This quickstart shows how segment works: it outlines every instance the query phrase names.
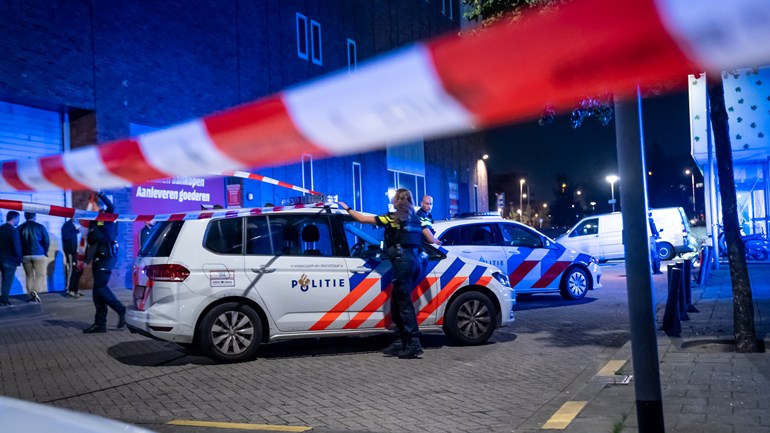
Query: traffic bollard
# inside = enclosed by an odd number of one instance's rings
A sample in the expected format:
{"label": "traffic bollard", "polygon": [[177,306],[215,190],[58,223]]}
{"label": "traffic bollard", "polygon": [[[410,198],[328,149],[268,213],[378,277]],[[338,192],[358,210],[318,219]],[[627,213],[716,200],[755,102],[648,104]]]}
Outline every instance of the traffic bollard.
{"label": "traffic bollard", "polygon": [[683,289],[685,296],[685,303],[687,312],[699,312],[692,302],[692,260],[685,260],[683,263],[683,268],[684,276],[683,274],[684,285]]}
{"label": "traffic bollard", "polygon": [[682,270],[675,267],[675,264],[668,264],[667,268],[668,272],[668,295],[662,322],[661,329],[666,335],[677,337],[681,336],[681,325],[678,305],[682,276]]}
{"label": "traffic bollard", "polygon": [[690,319],[687,313],[686,288],[687,283],[685,279],[684,262],[676,262],[674,268],[679,270],[680,280],[678,293],[678,305],[679,319],[682,321],[689,321]]}

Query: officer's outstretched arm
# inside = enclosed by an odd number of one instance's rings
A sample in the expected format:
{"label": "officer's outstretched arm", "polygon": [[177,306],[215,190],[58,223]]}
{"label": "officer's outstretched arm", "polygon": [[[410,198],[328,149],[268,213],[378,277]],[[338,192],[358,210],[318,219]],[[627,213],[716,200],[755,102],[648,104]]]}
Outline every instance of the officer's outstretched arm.
{"label": "officer's outstretched arm", "polygon": [[423,227],[422,232],[424,236],[431,244],[440,245],[441,245],[441,241],[434,237],[433,234],[428,227]]}
{"label": "officer's outstretched arm", "polygon": [[376,221],[374,216],[368,215],[364,215],[354,210],[348,206],[343,202],[338,202],[338,206],[342,209],[349,213],[350,216],[355,220],[359,222],[369,224],[376,225]]}

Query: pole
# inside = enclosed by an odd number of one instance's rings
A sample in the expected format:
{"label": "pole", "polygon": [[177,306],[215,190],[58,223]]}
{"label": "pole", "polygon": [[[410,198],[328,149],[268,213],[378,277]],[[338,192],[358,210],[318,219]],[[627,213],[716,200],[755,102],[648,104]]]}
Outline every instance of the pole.
{"label": "pole", "polygon": [[612,208],[612,212],[615,212],[615,207],[614,188],[614,182],[610,182],[611,186],[611,192]]}
{"label": "pole", "polygon": [[692,183],[692,193],[693,213],[693,218],[697,218],[696,204],[695,185],[694,174],[694,170],[691,175]]}
{"label": "pole", "polygon": [[624,206],[622,211],[629,311],[638,429],[640,433],[665,433],[663,414],[653,294],[648,233],[645,157],[642,132],[641,99],[640,92],[637,87],[637,100],[616,101],[615,105],[617,150],[619,169],[625,185],[619,190]]}

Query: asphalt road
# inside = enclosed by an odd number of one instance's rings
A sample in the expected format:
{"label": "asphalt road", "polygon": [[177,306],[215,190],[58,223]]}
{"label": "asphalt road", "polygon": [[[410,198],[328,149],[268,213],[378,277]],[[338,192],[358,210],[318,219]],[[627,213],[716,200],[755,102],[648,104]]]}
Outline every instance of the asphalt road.
{"label": "asphalt road", "polygon": [[[159,342],[111,328],[107,334],[85,335],[80,331],[91,323],[93,308],[88,296],[75,300],[55,294],[43,295],[44,315],[0,323],[0,394],[95,414],[133,423],[155,431],[174,433],[235,431],[211,427],[186,427],[166,424],[173,420],[242,423],[276,426],[307,426],[318,432],[476,432],[480,431],[517,432],[542,424],[569,396],[595,374],[629,338],[626,287],[623,262],[602,265],[604,287],[577,301],[566,301],[557,295],[535,295],[518,300],[515,324],[497,331],[489,344],[475,347],[453,347],[442,334],[423,335],[425,354],[422,360],[399,360],[379,353],[391,340],[387,337],[312,339],[262,346],[255,361],[222,366],[170,343]],[[655,293],[665,293],[665,275],[655,276]],[[119,297],[127,301],[131,292],[117,289]],[[113,324],[118,318],[111,312],[108,320]]]}

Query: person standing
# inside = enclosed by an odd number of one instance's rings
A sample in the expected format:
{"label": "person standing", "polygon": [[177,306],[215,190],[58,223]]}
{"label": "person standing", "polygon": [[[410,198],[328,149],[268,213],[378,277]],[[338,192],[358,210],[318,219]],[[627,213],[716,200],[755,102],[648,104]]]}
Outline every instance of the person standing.
{"label": "person standing", "polygon": [[34,302],[40,302],[39,293],[47,292],[47,255],[50,244],[49,236],[45,227],[41,224],[36,222],[36,213],[25,212],[25,222],[19,226],[23,254],[22,263],[25,272],[26,280],[26,287],[29,294],[29,301]]}
{"label": "person standing", "polygon": [[395,211],[377,216],[364,215],[350,208],[343,201],[337,204],[359,222],[384,227],[386,251],[392,264],[394,276],[392,284],[390,311],[393,323],[396,325],[400,339],[384,351],[388,354],[397,354],[401,359],[417,358],[424,353],[419,340],[419,330],[414,306],[411,299],[411,293],[417,282],[421,268],[419,256],[423,235],[430,243],[439,243],[433,236],[426,223],[416,215],[411,192],[407,189],[401,188],[396,191],[392,201]]}
{"label": "person standing", "polygon": [[[116,327],[119,329],[125,327],[125,307],[115,296],[108,286],[110,277],[117,260],[117,227],[115,222],[109,221],[90,221],[87,239],[86,262],[92,263],[93,277],[93,290],[92,294],[95,307],[95,314],[94,323],[82,332],[88,334],[106,332],[106,320],[109,306],[120,316]],[[100,210],[100,212],[114,213],[114,206],[110,199],[103,192],[99,192],[97,196],[104,204],[105,208]]]}
{"label": "person standing", "polygon": [[78,248],[81,241],[79,238],[82,233],[73,219],[69,219],[63,225],[61,229],[61,233],[64,256],[64,264],[66,292],[69,297],[76,298],[81,296],[78,288],[83,268],[82,260],[79,260]]}
{"label": "person standing", "polygon": [[141,230],[139,240],[140,238],[140,246],[139,244],[140,250],[144,245],[146,240],[148,239],[154,225],[154,224],[148,221],[145,221],[145,225],[144,226]]}
{"label": "person standing", "polygon": [[420,207],[417,211],[417,216],[422,220],[428,223],[428,226],[432,234],[435,234],[435,231],[432,226],[433,226],[434,220],[431,213],[433,205],[433,197],[429,195],[424,195],[422,199]]}
{"label": "person standing", "polygon": [[648,218],[650,230],[651,235],[649,244],[651,260],[651,265],[653,274],[662,274],[660,267],[660,257],[658,253],[657,245],[657,241],[660,236],[653,218],[651,210],[648,210]]}
{"label": "person standing", "polygon": [[0,287],[0,306],[6,306],[11,305],[9,296],[15,273],[17,268],[22,262],[22,253],[21,240],[17,227],[19,219],[19,213],[15,211],[9,211],[6,215],[6,223],[0,226],[0,264],[2,267],[2,281]]}

